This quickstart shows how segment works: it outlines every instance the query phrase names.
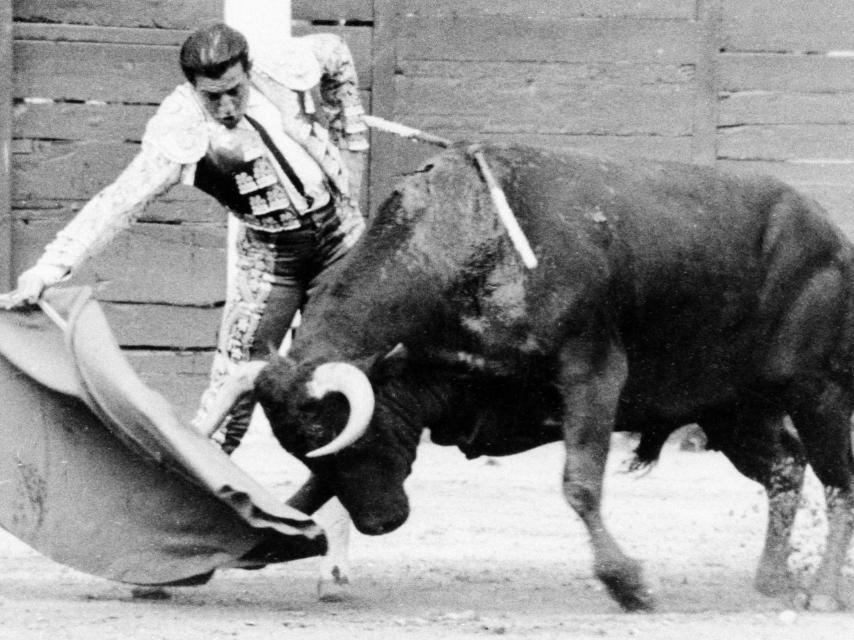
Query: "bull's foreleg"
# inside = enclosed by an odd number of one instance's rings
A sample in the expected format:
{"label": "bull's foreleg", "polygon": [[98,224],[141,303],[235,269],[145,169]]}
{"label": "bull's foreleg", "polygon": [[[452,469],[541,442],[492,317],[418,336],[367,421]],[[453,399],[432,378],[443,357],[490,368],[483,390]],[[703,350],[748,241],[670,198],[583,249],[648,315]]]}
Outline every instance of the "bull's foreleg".
{"label": "bull's foreleg", "polygon": [[595,573],[622,607],[629,611],[653,609],[653,599],[643,581],[640,563],[624,554],[604,525],[600,509],[603,479],[620,391],[626,378],[627,368],[624,354],[616,347],[597,345],[607,353],[591,353],[592,348],[589,341],[582,344],[574,343],[565,350],[562,373],[565,405],[564,430],[566,457],[563,480],[563,489],[566,500],[584,522],[590,536],[593,552]]}
{"label": "bull's foreleg", "polygon": [[349,550],[350,516],[327,484],[319,480],[317,476],[311,475],[300,489],[287,501],[288,505],[310,515],[318,514],[318,523],[323,527],[326,534],[328,546],[326,555],[321,558],[317,585],[319,600],[329,602],[339,601],[347,597],[349,581]]}

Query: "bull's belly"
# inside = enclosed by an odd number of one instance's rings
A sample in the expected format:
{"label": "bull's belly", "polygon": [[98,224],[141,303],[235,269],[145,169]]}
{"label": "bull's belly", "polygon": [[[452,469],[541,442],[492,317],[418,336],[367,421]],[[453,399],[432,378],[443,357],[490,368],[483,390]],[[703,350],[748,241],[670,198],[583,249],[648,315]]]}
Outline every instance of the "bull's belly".
{"label": "bull's belly", "polygon": [[663,377],[656,380],[641,380],[630,378],[625,386],[618,405],[614,430],[643,432],[650,428],[658,430],[664,425],[669,425],[673,428],[701,421],[704,415],[732,405],[744,397],[748,385],[737,384],[737,378],[725,378],[712,375],[692,378],[687,376]]}

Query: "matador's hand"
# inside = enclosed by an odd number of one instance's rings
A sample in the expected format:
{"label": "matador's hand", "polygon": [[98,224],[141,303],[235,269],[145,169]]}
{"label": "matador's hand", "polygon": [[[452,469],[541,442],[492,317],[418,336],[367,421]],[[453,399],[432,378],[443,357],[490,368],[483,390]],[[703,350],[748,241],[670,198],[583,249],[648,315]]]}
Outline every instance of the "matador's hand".
{"label": "matador's hand", "polygon": [[49,265],[36,265],[21,274],[18,279],[16,289],[6,294],[0,294],[0,306],[7,309],[22,306],[26,304],[35,304],[47,288],[56,284],[64,278],[67,273],[67,269],[61,267]]}

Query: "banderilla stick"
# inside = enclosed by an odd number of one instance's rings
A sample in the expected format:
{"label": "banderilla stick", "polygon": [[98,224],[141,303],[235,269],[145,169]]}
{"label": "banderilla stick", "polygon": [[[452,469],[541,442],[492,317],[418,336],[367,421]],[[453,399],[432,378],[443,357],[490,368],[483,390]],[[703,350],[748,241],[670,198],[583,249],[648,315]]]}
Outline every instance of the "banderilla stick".
{"label": "banderilla stick", "polygon": [[[473,157],[486,184],[497,213],[515,248],[527,268],[532,269],[537,267],[538,261],[508,202],[504,193],[494,176],[479,145],[473,145],[467,152]],[[452,141],[402,124],[386,120],[376,116],[366,115],[362,118],[367,126],[413,140],[420,141],[446,148],[452,146]]]}
{"label": "banderilla stick", "polygon": [[58,327],[65,333],[67,332],[68,326],[67,322],[56,310],[51,304],[40,298],[37,303],[41,309],[54,323]]}

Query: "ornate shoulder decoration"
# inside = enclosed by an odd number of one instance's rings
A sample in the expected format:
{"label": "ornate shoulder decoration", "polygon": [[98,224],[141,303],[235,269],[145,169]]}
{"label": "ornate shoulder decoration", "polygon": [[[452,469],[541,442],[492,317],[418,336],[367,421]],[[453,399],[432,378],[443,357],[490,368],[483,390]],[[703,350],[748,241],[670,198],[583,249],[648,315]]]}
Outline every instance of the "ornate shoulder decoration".
{"label": "ornate shoulder decoration", "polygon": [[194,95],[192,87],[188,82],[179,86],[164,99],[154,116],[148,122],[143,138],[143,144],[151,145],[170,160],[183,164],[195,163],[205,155],[209,144],[209,133],[203,108]]}
{"label": "ornate shoulder decoration", "polygon": [[311,46],[301,38],[286,38],[268,42],[263,42],[253,45],[253,63],[256,69],[263,72],[289,89],[302,92],[308,91],[319,83],[322,71],[321,66]]}

